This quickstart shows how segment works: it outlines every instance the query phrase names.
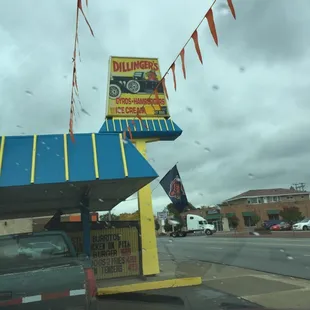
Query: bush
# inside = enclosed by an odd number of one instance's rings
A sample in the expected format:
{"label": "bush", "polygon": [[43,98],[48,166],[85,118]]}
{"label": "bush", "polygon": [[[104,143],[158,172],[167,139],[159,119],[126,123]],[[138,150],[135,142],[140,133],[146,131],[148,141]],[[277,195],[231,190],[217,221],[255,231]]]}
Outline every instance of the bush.
{"label": "bush", "polygon": [[239,218],[234,215],[235,216],[232,216],[230,220],[230,224],[233,229],[237,229],[237,228],[239,224]]}

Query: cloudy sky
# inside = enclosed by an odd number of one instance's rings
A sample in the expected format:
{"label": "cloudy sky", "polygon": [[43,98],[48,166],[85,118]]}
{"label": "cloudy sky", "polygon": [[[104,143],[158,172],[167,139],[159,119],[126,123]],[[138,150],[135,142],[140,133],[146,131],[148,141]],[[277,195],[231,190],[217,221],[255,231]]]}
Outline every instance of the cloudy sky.
{"label": "cloudy sky", "polygon": [[[310,0],[234,0],[238,20],[233,20],[225,5],[226,1],[217,0],[214,11],[219,41],[219,48],[213,43],[206,21],[199,29],[199,39],[204,61],[203,67],[199,62],[191,41],[186,50],[187,81],[183,80],[179,64],[177,64],[177,93],[173,90],[171,78],[167,82],[170,96],[169,107],[173,119],[184,131],[181,137],[174,142],[158,142],[149,146],[148,152],[151,163],[161,177],[177,162],[189,200],[196,206],[218,203],[248,189],[279,187],[287,187],[296,182],[310,183],[310,44],[309,36],[310,22]],[[1,0],[0,23],[0,125],[1,135],[62,133],[68,131],[75,10],[76,1]],[[91,37],[82,19],[80,29],[80,48],[83,61],[77,65],[81,100],[86,113],[81,112],[75,125],[75,132],[97,132],[104,120],[105,113],[108,60],[110,55],[127,56],[158,57],[163,73],[167,69],[210,6],[212,0],[177,0],[149,2],[141,0],[128,1],[122,0],[115,1],[89,0],[89,9],[84,9],[95,33],[95,38]],[[161,211],[169,201],[157,182],[152,183],[154,211]],[[114,212],[134,211],[137,207],[136,197],[131,198],[115,208]]]}

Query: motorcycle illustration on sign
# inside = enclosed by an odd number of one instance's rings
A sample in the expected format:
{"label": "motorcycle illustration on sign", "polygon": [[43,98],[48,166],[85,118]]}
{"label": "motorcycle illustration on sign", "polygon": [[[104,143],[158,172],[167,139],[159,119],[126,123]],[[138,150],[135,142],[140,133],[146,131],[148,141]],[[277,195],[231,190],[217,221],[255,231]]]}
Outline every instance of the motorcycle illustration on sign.
{"label": "motorcycle illustration on sign", "polygon": [[[135,72],[132,77],[122,76],[112,76],[110,80],[109,93],[109,97],[112,99],[116,99],[120,97],[123,93],[138,94],[152,94],[159,82],[156,72],[151,70],[147,72]],[[163,88],[161,84],[157,87],[158,93],[163,93]]]}

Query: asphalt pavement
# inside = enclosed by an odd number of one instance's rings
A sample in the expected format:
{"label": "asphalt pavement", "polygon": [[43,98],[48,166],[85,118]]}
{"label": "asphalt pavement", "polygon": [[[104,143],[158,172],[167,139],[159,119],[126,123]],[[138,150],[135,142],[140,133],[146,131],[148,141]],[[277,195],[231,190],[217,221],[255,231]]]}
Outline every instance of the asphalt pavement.
{"label": "asphalt pavement", "polygon": [[310,280],[310,239],[302,238],[303,239],[283,238],[262,238],[258,237],[246,238],[218,238],[203,236],[189,236],[184,238],[158,238],[158,246],[159,256],[162,261],[166,259],[173,259],[178,265],[189,261],[212,262],[254,270]]}
{"label": "asphalt pavement", "polygon": [[262,309],[263,307],[257,304],[232,295],[232,294],[211,288],[204,284],[196,287],[179,288],[175,288],[160,290],[149,291],[142,293],[137,293],[123,294],[107,296],[107,298],[100,297],[99,301],[99,305],[98,309],[131,310],[136,310],[142,308],[148,310],[158,310],[162,309],[171,310],[178,310],[182,309],[187,310],[231,310],[242,309],[247,310]]}

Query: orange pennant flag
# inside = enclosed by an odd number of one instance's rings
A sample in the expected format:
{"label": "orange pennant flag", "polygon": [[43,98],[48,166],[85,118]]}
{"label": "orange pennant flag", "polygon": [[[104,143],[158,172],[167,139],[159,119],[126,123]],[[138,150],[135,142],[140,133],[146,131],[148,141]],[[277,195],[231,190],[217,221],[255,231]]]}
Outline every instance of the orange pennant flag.
{"label": "orange pennant flag", "polygon": [[235,19],[236,19],[236,15],[233,3],[232,4],[232,0],[227,0],[228,5],[232,14],[234,18]]}
{"label": "orange pennant flag", "polygon": [[175,64],[174,62],[171,66],[171,68],[173,75],[174,88],[176,91],[176,81],[175,68]]}
{"label": "orange pennant flag", "polygon": [[130,126],[128,126],[127,129],[129,133],[130,139],[131,141],[133,139],[132,132]]}
{"label": "orange pennant flag", "polygon": [[157,86],[154,91],[156,104],[159,105],[160,105],[159,96],[157,88]]}
{"label": "orange pennant flag", "polygon": [[127,136],[126,134],[126,130],[124,130],[123,133],[123,140],[126,140]]}
{"label": "orange pennant flag", "polygon": [[198,39],[198,34],[197,30],[195,30],[192,35],[192,39],[193,39],[196,51],[199,59],[201,63],[202,65],[203,63],[202,57],[199,44]]}
{"label": "orange pennant flag", "polygon": [[169,99],[169,98],[165,82],[165,77],[163,77],[161,81],[165,95],[167,99],[168,101]]}
{"label": "orange pennant flag", "polygon": [[181,62],[182,64],[182,68],[184,79],[186,79],[186,75],[185,60],[185,52],[184,48],[183,48],[180,53]]}
{"label": "orange pennant flag", "polygon": [[139,113],[136,114],[138,115],[136,115],[139,120],[141,121],[142,119]]}
{"label": "orange pennant flag", "polygon": [[[136,117],[137,115],[137,117],[141,122],[142,126],[146,129],[148,129],[148,127],[144,124],[142,119],[140,115],[137,113]],[[142,131],[142,128],[141,129]]]}
{"label": "orange pennant flag", "polygon": [[88,27],[93,37],[94,37],[94,33],[89,22],[88,21],[82,7],[82,0],[77,0],[77,5],[81,12],[87,25],[88,25]]}
{"label": "orange pennant flag", "polygon": [[213,13],[212,8],[210,8],[207,13],[205,17],[207,19],[211,34],[212,34],[215,43],[218,47],[218,39],[215,25]]}
{"label": "orange pennant flag", "polygon": [[70,137],[72,142],[74,143],[75,141],[73,131],[73,119],[70,115],[69,129]]}

